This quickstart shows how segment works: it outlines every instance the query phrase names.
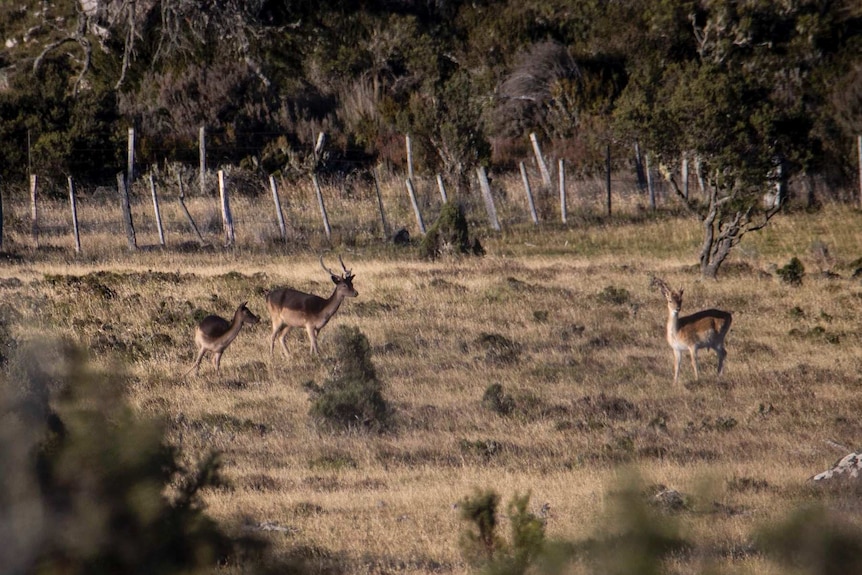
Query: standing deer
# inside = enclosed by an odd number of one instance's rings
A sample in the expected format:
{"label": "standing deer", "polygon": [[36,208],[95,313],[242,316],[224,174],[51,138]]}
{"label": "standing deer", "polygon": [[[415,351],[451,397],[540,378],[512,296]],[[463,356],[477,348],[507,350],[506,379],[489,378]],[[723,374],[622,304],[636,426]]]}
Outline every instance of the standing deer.
{"label": "standing deer", "polygon": [[698,377],[697,351],[701,348],[710,348],[716,351],[718,359],[717,373],[720,377],[727,354],[723,343],[732,323],[732,313],[715,309],[703,310],[684,317],[679,316],[682,304],[683,289],[676,292],[672,291],[663,280],[653,277],[651,285],[658,286],[668,305],[667,340],[673,350],[675,360],[674,367],[674,384],[678,382],[682,351],[689,350],[696,381]]}
{"label": "standing deer", "polygon": [[338,310],[345,297],[358,297],[358,293],[354,288],[352,283],[355,276],[345,266],[341,257],[338,257],[344,273],[340,276],[325,266],[322,255],[320,258],[320,265],[330,276],[335,288],[329,298],[325,299],[316,295],[304,293],[290,288],[279,288],[267,293],[266,300],[272,319],[271,356],[274,352],[274,345],[277,337],[281,344],[284,354],[288,355],[285,339],[290,327],[304,327],[308,334],[312,354],[319,354],[317,343],[318,334]]}
{"label": "standing deer", "polygon": [[195,330],[195,342],[200,349],[193,365],[183,376],[187,375],[192,371],[198,372],[201,361],[206,352],[213,352],[212,361],[218,375],[220,370],[220,360],[223,353],[236,337],[244,324],[254,325],[259,322],[260,318],[252,313],[246,306],[247,302],[243,302],[236,310],[231,322],[217,315],[210,315],[204,318],[197,326]]}

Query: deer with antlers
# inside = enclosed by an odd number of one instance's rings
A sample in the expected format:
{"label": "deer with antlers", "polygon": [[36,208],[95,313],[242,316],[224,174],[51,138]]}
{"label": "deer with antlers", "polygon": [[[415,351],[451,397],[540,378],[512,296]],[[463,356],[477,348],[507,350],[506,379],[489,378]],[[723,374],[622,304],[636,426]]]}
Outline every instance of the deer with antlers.
{"label": "deer with antlers", "polygon": [[733,321],[731,313],[715,309],[703,310],[684,317],[679,316],[683,299],[683,288],[674,293],[663,280],[653,277],[650,286],[658,286],[668,305],[667,340],[674,352],[674,384],[678,381],[682,352],[688,349],[696,381],[698,377],[697,351],[702,348],[711,348],[716,352],[718,359],[717,373],[721,375],[727,353],[724,346],[724,341]]}
{"label": "deer with antlers", "polygon": [[220,359],[226,349],[238,335],[244,324],[253,325],[258,323],[260,318],[251,312],[246,306],[247,302],[243,302],[236,310],[231,322],[217,315],[210,315],[206,317],[196,326],[194,339],[199,350],[193,365],[183,376],[187,375],[193,371],[197,374],[203,357],[207,352],[213,353],[212,361],[218,375],[220,370]]}
{"label": "deer with antlers", "polygon": [[275,341],[279,338],[284,354],[288,355],[285,339],[290,327],[304,327],[308,335],[312,354],[318,354],[317,337],[319,333],[337,311],[345,298],[357,297],[358,293],[353,286],[354,275],[346,267],[340,255],[339,260],[344,273],[339,275],[325,266],[322,255],[320,257],[320,265],[330,276],[335,287],[329,299],[287,288],[279,288],[268,292],[266,299],[272,322],[271,347],[271,356],[274,352]]}

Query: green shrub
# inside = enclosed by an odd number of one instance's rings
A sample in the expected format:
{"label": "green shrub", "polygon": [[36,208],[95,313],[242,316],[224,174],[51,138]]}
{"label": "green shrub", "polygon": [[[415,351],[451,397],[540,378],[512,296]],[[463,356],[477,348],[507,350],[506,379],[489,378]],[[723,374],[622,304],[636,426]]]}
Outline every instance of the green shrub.
{"label": "green shrub", "polygon": [[484,255],[484,250],[478,240],[470,241],[467,220],[462,206],[451,202],[446,202],[442,207],[439,216],[423,238],[420,248],[422,256],[429,259],[435,259],[445,254],[456,255],[467,254]]}
{"label": "green shrub", "polygon": [[497,574],[525,574],[545,554],[545,522],[528,511],[530,495],[514,496],[507,508],[507,514],[511,528],[511,536],[508,542],[497,533],[497,509],[499,502],[499,497],[494,491],[478,491],[472,498],[465,498],[461,503],[461,518],[470,524],[462,533],[459,542],[463,558],[472,566],[480,568],[483,572]]}
{"label": "green shrub", "polygon": [[[5,553],[0,555],[0,572],[90,574],[127,573],[209,573],[232,555],[233,543],[203,511],[202,489],[219,484],[219,459],[212,453],[193,470],[183,467],[175,450],[164,442],[161,425],[137,418],[121,393],[126,383],[115,381],[116,376],[90,371],[77,349],[56,350],[42,343],[32,354],[23,351],[10,361],[10,368],[0,380],[0,469],[0,508],[4,509],[4,533],[15,535],[4,540]],[[50,354],[57,361],[44,361]]]}
{"label": "green shrub", "polygon": [[371,352],[367,338],[357,328],[349,326],[340,326],[334,333],[332,344],[335,350],[329,377],[322,387],[308,386],[314,396],[310,412],[312,418],[332,428],[345,430],[360,429],[383,431],[392,425],[392,414],[389,404],[383,395],[383,385],[378,379],[371,358]]}
{"label": "green shrub", "polygon": [[804,266],[800,260],[797,257],[793,257],[788,264],[780,268],[776,271],[782,282],[794,286],[801,286],[803,278],[805,274]]}

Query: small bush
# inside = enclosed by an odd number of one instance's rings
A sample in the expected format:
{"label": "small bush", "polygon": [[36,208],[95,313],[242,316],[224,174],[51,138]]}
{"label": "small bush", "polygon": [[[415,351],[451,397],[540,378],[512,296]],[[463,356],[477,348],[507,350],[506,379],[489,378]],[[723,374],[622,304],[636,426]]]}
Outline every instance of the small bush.
{"label": "small bush", "polygon": [[383,396],[383,385],[378,379],[371,358],[371,351],[367,338],[357,328],[348,326],[339,326],[333,337],[333,346],[335,350],[330,376],[322,386],[308,386],[309,390],[315,395],[310,412],[312,418],[334,429],[350,430],[359,429],[383,431],[389,428],[392,422],[392,413],[388,402]]}
{"label": "small bush", "polygon": [[517,362],[520,358],[521,346],[517,343],[499,334],[489,333],[482,333],[476,341],[475,344],[485,352],[485,361],[490,364],[512,364]]}
{"label": "small bush", "polygon": [[506,509],[511,529],[511,536],[508,542],[497,533],[497,509],[499,502],[499,497],[494,491],[479,491],[471,498],[465,498],[461,503],[461,518],[470,524],[468,528],[462,532],[459,543],[464,559],[472,566],[481,568],[483,572],[487,573],[516,575],[528,572],[546,554],[545,522],[528,511],[530,495],[514,496]]}
{"label": "small bush", "polygon": [[631,297],[629,292],[624,288],[618,288],[614,286],[607,286],[599,293],[598,297],[603,302],[618,305],[622,305],[630,302]]}
{"label": "small bush", "polygon": [[428,231],[422,240],[421,247],[422,256],[429,259],[435,259],[445,254],[458,255],[484,255],[484,250],[478,240],[470,241],[467,220],[462,206],[447,201],[443,206],[440,214],[435,222]]}
{"label": "small bush", "polygon": [[508,415],[515,409],[515,401],[511,395],[505,393],[501,384],[496,383],[489,386],[483,394],[482,403],[483,407],[501,415]]}
{"label": "small bush", "polygon": [[788,264],[780,268],[776,271],[782,282],[794,286],[801,286],[803,278],[805,274],[804,266],[802,263],[797,257],[793,257]]}

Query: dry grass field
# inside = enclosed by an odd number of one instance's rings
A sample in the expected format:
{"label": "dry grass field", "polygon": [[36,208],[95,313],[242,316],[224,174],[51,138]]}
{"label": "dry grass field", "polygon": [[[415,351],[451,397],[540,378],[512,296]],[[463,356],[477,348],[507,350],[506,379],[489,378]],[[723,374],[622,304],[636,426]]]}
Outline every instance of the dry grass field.
{"label": "dry grass field", "polygon": [[[493,489],[504,502],[529,493],[531,511],[545,518],[547,539],[577,544],[606,537],[623,528],[616,494],[634,479],[647,502],[664,486],[684,495],[680,509],[650,508],[692,546],[664,560],[664,573],[789,573],[755,544],[757,533],[810,503],[825,505],[839,519],[862,528],[856,490],[811,484],[809,477],[827,467],[859,443],[862,406],[862,279],[853,276],[862,255],[859,213],[845,206],[828,206],[816,213],[791,212],[743,240],[716,282],[701,280],[695,267],[700,234],[696,220],[665,212],[657,217],[638,217],[636,208],[617,220],[571,216],[570,224],[535,227],[503,212],[504,232],[479,234],[487,255],[423,261],[413,247],[398,248],[357,232],[330,250],[318,234],[288,250],[267,239],[227,249],[151,249],[127,252],[122,235],[84,236],[85,252],[76,257],[66,235],[33,249],[20,223],[9,240],[23,256],[0,264],[0,292],[14,338],[33,344],[61,337],[85,347],[94,365],[127,372],[129,402],[141,416],[166,420],[167,437],[190,461],[220,451],[227,485],[206,492],[207,513],[230,533],[254,533],[268,540],[274,557],[300,557],[324,573],[472,573],[459,550],[460,502],[481,490]],[[377,375],[394,410],[394,426],[385,433],[327,431],[310,420],[307,382],[323,383],[331,364],[331,342],[339,326],[355,326],[368,338]],[[323,250],[331,267],[340,253],[354,274],[359,297],[346,301],[319,338],[321,357],[310,357],[305,332],[295,328],[287,339],[291,357],[269,353],[269,321],[264,299],[267,289],[284,285],[327,296],[333,288],[316,259]],[[715,377],[716,354],[701,351],[699,382],[684,357],[679,385],[673,385],[672,353],[665,339],[666,303],[649,281],[652,274],[685,291],[683,314],[714,306],[734,313],[724,375]],[[215,313],[227,318],[245,300],[262,323],[244,328],[222,359],[219,378],[206,357],[199,376],[182,377],[194,358],[194,314]],[[795,255],[807,271],[800,287],[784,284],[775,272]],[[491,409],[482,398],[491,385],[499,383],[511,411]],[[576,553],[563,573],[606,572]]]}

